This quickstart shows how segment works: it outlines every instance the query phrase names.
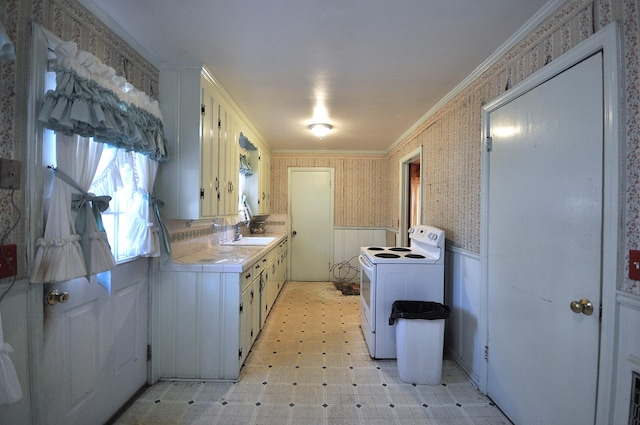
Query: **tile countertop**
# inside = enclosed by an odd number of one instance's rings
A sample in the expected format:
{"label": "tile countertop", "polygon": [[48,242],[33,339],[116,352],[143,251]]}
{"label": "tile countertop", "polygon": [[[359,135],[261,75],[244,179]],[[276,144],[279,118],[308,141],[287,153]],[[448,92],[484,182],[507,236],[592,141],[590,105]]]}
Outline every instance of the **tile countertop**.
{"label": "tile countertop", "polygon": [[[287,236],[283,234],[263,233],[265,234],[256,234],[257,237],[276,237],[273,241],[267,245],[253,246],[232,246],[216,244],[215,245],[208,242],[204,242],[191,245],[189,250],[178,255],[174,256],[172,263],[160,265],[160,271],[216,272],[227,272],[240,273],[247,269],[271,249],[279,244]],[[250,238],[253,236],[244,236],[243,238]]]}

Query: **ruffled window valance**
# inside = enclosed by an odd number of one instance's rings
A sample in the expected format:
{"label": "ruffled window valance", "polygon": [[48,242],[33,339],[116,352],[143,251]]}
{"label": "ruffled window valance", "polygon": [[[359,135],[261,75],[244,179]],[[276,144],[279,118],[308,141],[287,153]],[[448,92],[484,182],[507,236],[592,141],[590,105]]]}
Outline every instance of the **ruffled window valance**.
{"label": "ruffled window valance", "polygon": [[48,128],[66,135],[78,135],[131,151],[142,153],[157,161],[167,160],[166,141],[158,102],[132,86],[122,77],[116,75],[114,69],[106,65],[89,52],[79,50],[74,42],[69,41],[59,44],[55,50],[56,89],[48,91],[44,96],[41,110],[38,118]]}

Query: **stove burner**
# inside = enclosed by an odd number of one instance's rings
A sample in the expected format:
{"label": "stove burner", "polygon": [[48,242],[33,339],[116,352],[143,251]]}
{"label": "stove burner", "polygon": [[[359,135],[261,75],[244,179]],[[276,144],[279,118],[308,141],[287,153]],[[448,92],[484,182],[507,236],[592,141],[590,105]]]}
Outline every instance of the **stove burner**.
{"label": "stove burner", "polygon": [[375,251],[381,251],[385,249],[381,247],[380,247],[369,247],[368,250]]}
{"label": "stove burner", "polygon": [[426,257],[420,254],[408,254],[404,257],[409,258],[413,258],[417,259],[426,258]]}
{"label": "stove burner", "polygon": [[400,258],[400,256],[396,254],[390,253],[378,253],[380,254],[375,254],[376,257],[383,258]]}
{"label": "stove burner", "polygon": [[402,247],[393,247],[389,248],[390,251],[407,252],[411,251],[411,249],[410,248]]}

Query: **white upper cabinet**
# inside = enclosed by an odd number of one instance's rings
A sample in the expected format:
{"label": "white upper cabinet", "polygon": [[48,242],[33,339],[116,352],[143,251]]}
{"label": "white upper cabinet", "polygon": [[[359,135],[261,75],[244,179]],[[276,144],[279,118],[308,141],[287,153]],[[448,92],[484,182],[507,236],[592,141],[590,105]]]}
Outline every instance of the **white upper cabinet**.
{"label": "white upper cabinet", "polygon": [[161,68],[160,75],[160,102],[168,144],[169,160],[160,165],[155,186],[156,196],[166,205],[160,210],[164,218],[193,220],[238,214],[239,150],[239,135],[243,122],[232,102],[204,67],[191,65],[175,65]]}
{"label": "white upper cabinet", "polygon": [[237,215],[238,211],[240,194],[238,193],[239,183],[239,145],[240,123],[235,116],[225,110],[221,110],[221,120],[224,131],[219,146],[220,158],[224,158],[220,164],[220,176],[219,203],[219,211],[224,211],[226,215]]}
{"label": "white upper cabinet", "polygon": [[260,170],[258,182],[258,187],[260,198],[258,202],[259,206],[259,214],[270,214],[271,196],[271,190],[270,186],[271,178],[271,158],[270,153],[263,148],[260,153]]}

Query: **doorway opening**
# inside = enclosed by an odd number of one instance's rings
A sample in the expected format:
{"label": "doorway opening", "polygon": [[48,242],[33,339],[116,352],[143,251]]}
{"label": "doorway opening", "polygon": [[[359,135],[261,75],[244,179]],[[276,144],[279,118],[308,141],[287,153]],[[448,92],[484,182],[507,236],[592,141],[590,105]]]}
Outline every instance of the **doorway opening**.
{"label": "doorway opening", "polygon": [[409,242],[408,231],[411,227],[421,223],[422,199],[422,147],[419,147],[405,156],[400,161],[400,199],[399,203],[400,207],[398,229],[397,245],[402,246],[408,246]]}
{"label": "doorway opening", "polygon": [[420,216],[421,195],[420,190],[420,179],[421,165],[419,159],[409,164],[409,177],[408,200],[408,222],[409,228],[419,224]]}

